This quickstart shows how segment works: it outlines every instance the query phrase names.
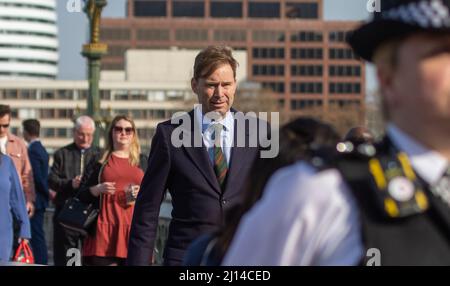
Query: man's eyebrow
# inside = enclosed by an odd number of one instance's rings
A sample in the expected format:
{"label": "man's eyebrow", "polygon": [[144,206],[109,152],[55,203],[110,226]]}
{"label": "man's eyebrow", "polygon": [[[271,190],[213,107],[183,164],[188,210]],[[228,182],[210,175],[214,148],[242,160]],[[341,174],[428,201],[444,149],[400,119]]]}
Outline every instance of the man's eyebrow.
{"label": "man's eyebrow", "polygon": [[429,50],[423,54],[421,58],[426,58],[430,57],[435,56],[442,53],[449,53],[450,51],[450,43],[447,43],[443,44],[437,45]]}
{"label": "man's eyebrow", "polygon": [[234,81],[221,81],[223,82],[219,81],[207,80],[204,82],[207,84],[218,84],[222,83],[223,84],[230,84]]}

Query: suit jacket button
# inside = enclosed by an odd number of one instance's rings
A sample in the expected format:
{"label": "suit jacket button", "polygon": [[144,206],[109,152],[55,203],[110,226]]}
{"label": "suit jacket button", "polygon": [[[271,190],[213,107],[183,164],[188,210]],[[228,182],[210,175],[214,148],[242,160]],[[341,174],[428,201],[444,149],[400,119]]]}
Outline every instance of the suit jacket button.
{"label": "suit jacket button", "polygon": [[222,201],[223,206],[224,205],[228,202],[224,199]]}

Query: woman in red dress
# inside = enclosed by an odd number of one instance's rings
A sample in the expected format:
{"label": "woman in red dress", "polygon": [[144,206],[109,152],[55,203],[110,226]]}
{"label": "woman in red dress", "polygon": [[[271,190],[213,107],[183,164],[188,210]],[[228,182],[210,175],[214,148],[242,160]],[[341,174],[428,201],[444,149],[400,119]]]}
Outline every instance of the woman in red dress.
{"label": "woman in red dress", "polygon": [[83,247],[83,260],[85,265],[93,265],[106,266],[123,265],[127,256],[127,248],[135,200],[146,167],[147,159],[140,154],[140,147],[135,125],[132,119],[123,115],[117,115],[112,122],[108,134],[105,152],[101,160],[92,164],[86,168],[81,185],[80,198],[85,201],[97,201],[100,209],[94,233],[85,239]]}

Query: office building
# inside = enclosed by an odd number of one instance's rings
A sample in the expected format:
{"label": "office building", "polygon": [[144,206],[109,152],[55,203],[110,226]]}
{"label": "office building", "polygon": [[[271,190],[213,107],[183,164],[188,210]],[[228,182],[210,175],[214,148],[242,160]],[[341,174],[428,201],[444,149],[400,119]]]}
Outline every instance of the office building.
{"label": "office building", "polygon": [[56,5],[56,0],[0,0],[0,80],[28,80],[55,79],[58,72],[58,49]]}
{"label": "office building", "polygon": [[128,0],[127,5],[127,17],[120,19],[102,18],[101,40],[109,45],[109,53],[102,61],[102,68],[108,70],[122,70],[125,64],[124,55],[127,49],[167,49],[174,47],[185,49],[201,49],[209,45],[226,44],[238,51],[245,50],[248,54],[246,66],[247,80],[261,83],[264,88],[270,88],[278,101],[281,111],[295,116],[303,113],[305,109],[315,107],[326,112],[331,105],[364,109],[365,68],[363,63],[357,59],[345,42],[346,34],[359,23],[354,21],[324,21],[323,16],[323,0],[177,0]]}

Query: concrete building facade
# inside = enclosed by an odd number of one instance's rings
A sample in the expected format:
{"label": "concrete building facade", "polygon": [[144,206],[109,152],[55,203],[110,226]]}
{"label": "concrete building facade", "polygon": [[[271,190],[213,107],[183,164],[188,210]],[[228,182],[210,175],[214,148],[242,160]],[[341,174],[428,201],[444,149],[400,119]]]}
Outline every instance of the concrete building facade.
{"label": "concrete building facade", "polygon": [[0,0],[0,80],[28,80],[55,79],[58,72],[58,49],[56,4],[56,0]]}
{"label": "concrete building facade", "polygon": [[209,45],[223,44],[231,46],[236,50],[245,50],[248,54],[246,66],[249,81],[260,82],[264,88],[270,88],[278,100],[281,111],[294,115],[302,114],[302,110],[309,107],[323,108],[326,113],[330,104],[364,108],[365,78],[365,68],[363,63],[357,59],[345,42],[347,32],[355,27],[358,23],[353,21],[323,21],[323,0],[163,0],[129,0],[127,6],[127,19],[102,19],[101,39],[109,45],[109,54],[102,60],[102,67],[107,70],[121,70],[125,64],[124,56],[127,49],[167,49],[173,47],[188,49],[201,49]]}
{"label": "concrete building facade", "polygon": [[[154,51],[146,50],[129,50],[126,56],[129,69],[122,71],[110,71],[102,72],[100,84],[101,110],[105,123],[117,114],[127,114],[135,120],[143,152],[147,154],[157,124],[170,118],[175,112],[191,110],[196,102],[196,98],[191,89],[190,82],[194,57],[199,51],[158,50]],[[22,121],[29,118],[35,118],[41,121],[41,138],[50,155],[57,149],[71,142],[72,138],[73,119],[87,111],[88,81],[57,81],[0,81],[0,103],[12,106],[12,114],[11,131],[16,134],[20,134]],[[154,65],[148,65],[146,59],[157,59],[165,64],[175,60],[173,64],[167,64],[165,69],[161,69]],[[246,51],[238,51],[236,55],[237,59],[245,62],[247,58]],[[246,73],[242,71],[237,74],[238,80],[246,78]]]}

